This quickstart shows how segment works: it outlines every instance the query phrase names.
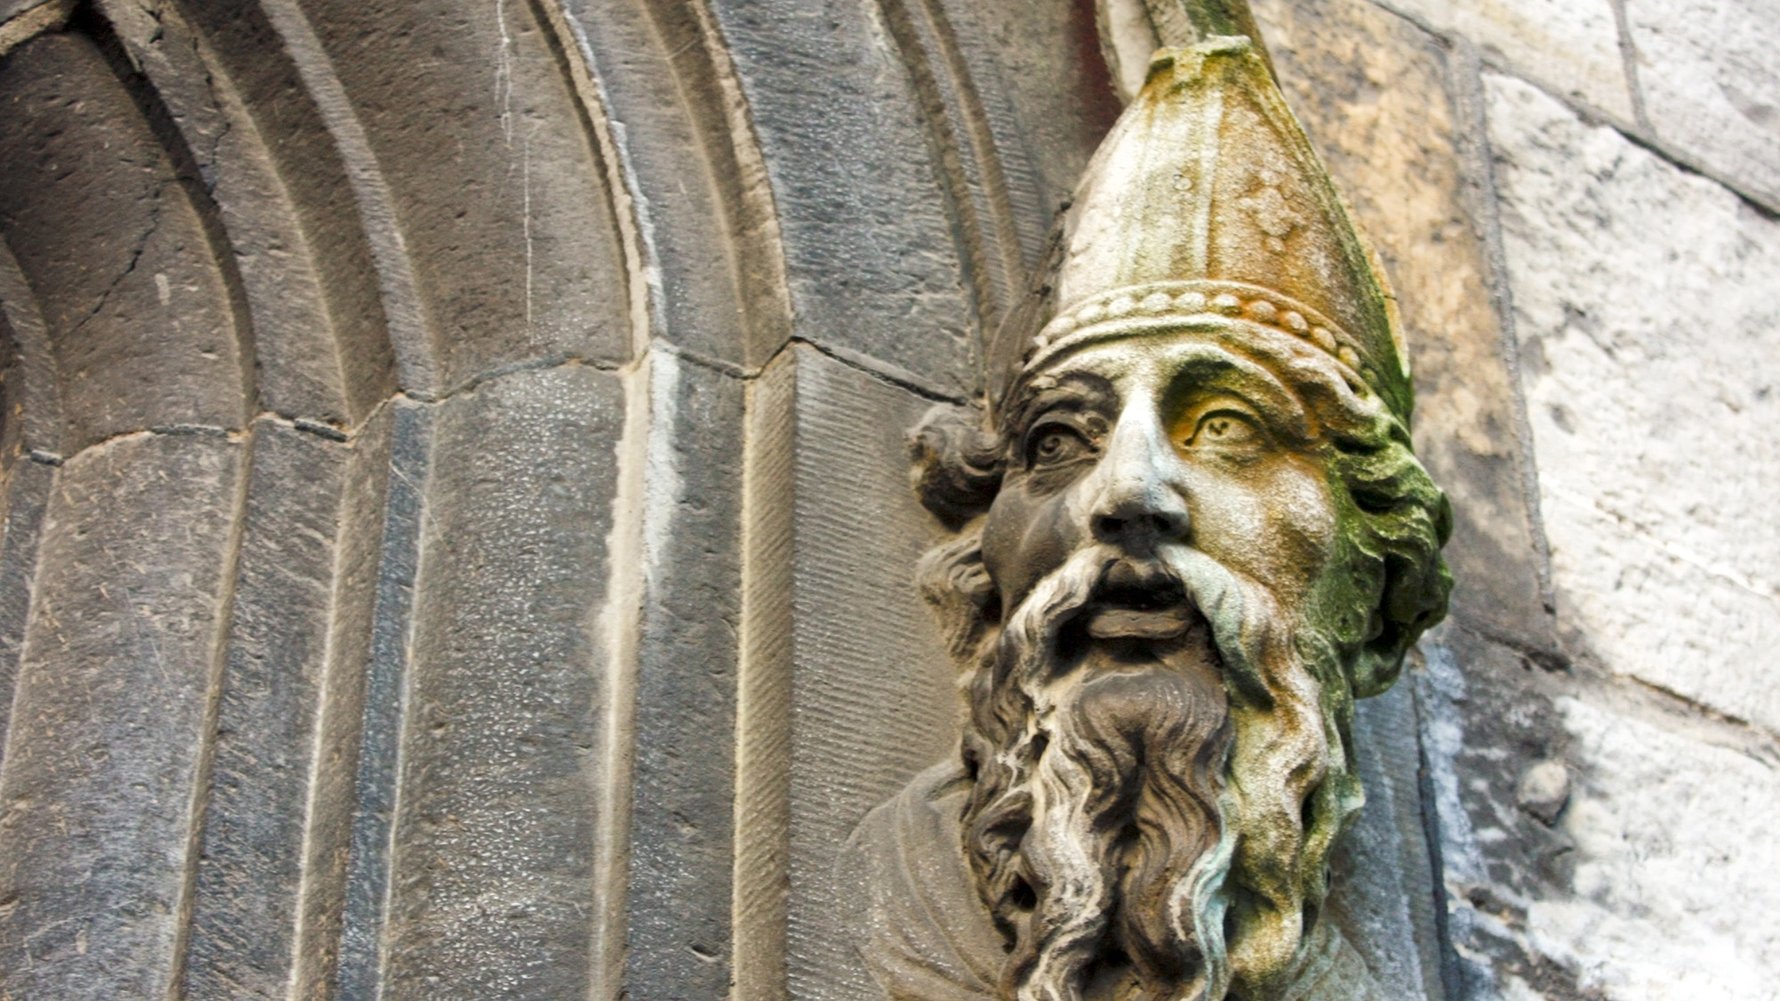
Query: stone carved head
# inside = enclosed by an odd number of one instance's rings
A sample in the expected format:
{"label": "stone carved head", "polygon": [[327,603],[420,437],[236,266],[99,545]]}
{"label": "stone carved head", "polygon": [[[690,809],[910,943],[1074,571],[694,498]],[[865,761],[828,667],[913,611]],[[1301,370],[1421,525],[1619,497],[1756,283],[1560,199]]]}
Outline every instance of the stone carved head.
{"label": "stone carved head", "polygon": [[1147,83],[1093,160],[1060,229],[1045,278],[991,348],[995,371],[987,422],[939,409],[914,435],[916,485],[925,504],[960,533],[925,559],[921,586],[942,619],[968,702],[956,838],[975,893],[1003,942],[995,994],[1008,999],[1281,997],[1306,975],[1332,847],[1363,799],[1349,742],[1353,702],[1392,685],[1407,647],[1444,614],[1450,581],[1439,552],[1451,525],[1445,499],[1412,454],[1408,430],[1412,396],[1394,304],[1379,270],[1256,51],[1246,39],[1224,38],[1157,54]]}

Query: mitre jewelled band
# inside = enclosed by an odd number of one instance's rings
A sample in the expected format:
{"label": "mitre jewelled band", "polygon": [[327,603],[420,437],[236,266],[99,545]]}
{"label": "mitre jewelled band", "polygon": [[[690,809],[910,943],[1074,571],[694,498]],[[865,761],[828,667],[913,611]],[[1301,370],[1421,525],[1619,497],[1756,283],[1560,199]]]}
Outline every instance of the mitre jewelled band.
{"label": "mitre jewelled band", "polygon": [[1079,346],[1127,336],[1137,336],[1168,329],[1199,317],[1237,318],[1284,332],[1317,349],[1348,369],[1366,384],[1373,384],[1375,373],[1362,354],[1360,343],[1318,311],[1276,291],[1243,283],[1200,280],[1160,282],[1113,290],[1087,299],[1049,321],[1033,341],[1023,365],[1028,372]]}

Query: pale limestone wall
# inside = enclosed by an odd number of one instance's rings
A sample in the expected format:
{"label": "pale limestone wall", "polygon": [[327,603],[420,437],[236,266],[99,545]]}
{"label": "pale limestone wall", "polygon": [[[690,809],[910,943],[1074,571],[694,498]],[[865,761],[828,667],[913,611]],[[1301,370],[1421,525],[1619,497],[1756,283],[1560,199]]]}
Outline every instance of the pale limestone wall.
{"label": "pale limestone wall", "polygon": [[1780,71],[1780,7],[1744,0],[1386,0],[1258,3],[1298,105],[1391,267],[1412,329],[1421,398],[1417,442],[1459,509],[1451,558],[1458,584],[1451,621],[1423,643],[1424,665],[1414,674],[1450,942],[1445,988],[1451,998],[1644,1000],[1780,997],[1780,855],[1771,832],[1780,799],[1780,528],[1773,510],[1780,479]]}

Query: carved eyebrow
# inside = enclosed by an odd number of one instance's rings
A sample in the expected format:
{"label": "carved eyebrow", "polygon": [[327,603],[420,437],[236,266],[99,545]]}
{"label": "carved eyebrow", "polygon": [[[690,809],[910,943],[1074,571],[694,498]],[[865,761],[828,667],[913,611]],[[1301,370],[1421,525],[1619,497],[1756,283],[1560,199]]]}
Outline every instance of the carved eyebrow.
{"label": "carved eyebrow", "polygon": [[1004,432],[1013,432],[1024,428],[1041,413],[1061,407],[1073,409],[1087,409],[1105,407],[1117,399],[1112,382],[1103,376],[1086,372],[1069,372],[1059,376],[1039,375],[1028,381],[1008,409],[1002,425]]}
{"label": "carved eyebrow", "polygon": [[1305,408],[1299,398],[1263,366],[1249,360],[1221,352],[1188,357],[1175,372],[1163,396],[1164,406],[1171,413],[1180,414],[1202,397],[1217,395],[1234,396],[1248,403],[1272,431],[1290,440],[1305,442],[1314,436]]}

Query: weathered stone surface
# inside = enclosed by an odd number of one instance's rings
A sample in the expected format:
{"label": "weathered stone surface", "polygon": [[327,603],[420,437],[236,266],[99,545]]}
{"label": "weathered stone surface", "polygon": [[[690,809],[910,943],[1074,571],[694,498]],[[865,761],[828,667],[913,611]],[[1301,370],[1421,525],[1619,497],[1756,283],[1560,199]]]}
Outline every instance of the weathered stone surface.
{"label": "weathered stone surface", "polygon": [[1528,461],[1516,431],[1518,409],[1490,291],[1490,274],[1473,186],[1478,182],[1462,153],[1469,124],[1450,96],[1448,57],[1442,47],[1414,25],[1363,0],[1306,3],[1270,0],[1255,5],[1292,105],[1304,123],[1386,266],[1406,324],[1417,402],[1415,427],[1417,454],[1452,500],[1456,528],[1444,554],[1455,575],[1454,616],[1536,646],[1550,646],[1550,614],[1543,602],[1538,548],[1519,463]]}
{"label": "weathered stone surface", "polygon": [[940,532],[908,489],[905,435],[932,402],[805,347],[780,364],[795,365],[792,391],[776,401],[788,409],[780,426],[795,437],[787,473],[792,532],[773,555],[789,562],[789,642],[776,651],[787,674],[788,774],[788,845],[770,855],[789,882],[785,905],[786,980],[776,991],[758,984],[759,998],[876,999],[879,995],[844,935],[860,888],[837,883],[836,864],[841,847],[861,818],[921,770],[955,753],[957,702],[950,663],[911,579],[916,561]]}
{"label": "weathered stone surface", "polygon": [[9,461],[36,452],[46,457],[58,453],[64,432],[59,383],[50,328],[23,272],[0,240],[0,359],[5,360],[0,372],[0,388],[4,417],[0,422],[0,461]]}
{"label": "weathered stone surface", "polygon": [[625,987],[634,998],[716,998],[725,996],[731,980],[731,879],[733,874],[737,669],[741,606],[743,381],[657,350],[648,364],[649,424],[643,491],[640,616],[636,658],[633,795],[631,810]]}
{"label": "weathered stone surface", "polygon": [[[300,955],[292,992],[298,997],[374,997],[383,977],[383,938],[390,900],[391,832],[395,819],[422,535],[432,463],[434,407],[397,399],[360,434],[360,452],[355,458],[346,540],[350,550],[341,575],[368,593],[343,602],[334,624],[334,643],[341,659],[319,732],[320,755],[333,764],[318,785],[305,862],[314,879],[302,902]],[[337,845],[346,840],[345,858]]]}
{"label": "weathered stone surface", "polygon": [[1516,789],[1517,800],[1521,807],[1548,825],[1554,823],[1569,801],[1570,787],[1568,768],[1561,761],[1543,760],[1534,762],[1523,771]]}
{"label": "weathered stone surface", "polygon": [[[1429,670],[1418,686],[1437,810],[1453,943],[1455,996],[1523,1001],[1678,1001],[1695,996],[1762,999],[1780,964],[1773,928],[1776,889],[1770,875],[1776,863],[1765,806],[1780,800],[1772,743],[1650,705],[1651,701],[1526,667],[1515,653],[1449,626],[1429,646]],[[1529,769],[1563,768],[1567,795],[1549,823],[1520,804]]]}
{"label": "weathered stone surface", "polygon": [[293,963],[298,890],[302,881],[310,783],[315,779],[314,730],[320,710],[327,665],[328,623],[333,608],[336,537],[348,446],[274,421],[254,424],[246,505],[224,666],[219,683],[209,792],[193,891],[193,912],[183,988],[195,997],[284,998]]}
{"label": "weathered stone surface", "polygon": [[1571,737],[1570,758],[1581,775],[1560,826],[1571,842],[1574,896],[1534,899],[1528,904],[1527,935],[1531,948],[1575,973],[1578,989],[1614,1001],[1688,1001],[1695,998],[1757,999],[1769,996],[1780,973],[1780,943],[1774,915],[1780,912],[1780,853],[1771,834],[1773,804],[1780,803],[1780,775],[1771,744],[1754,754],[1748,746],[1716,746],[1686,720],[1641,719],[1624,704],[1599,703],[1583,695],[1556,703]]}
{"label": "weathered stone surface", "polygon": [[909,78],[927,135],[945,209],[952,222],[969,303],[979,329],[995,329],[1028,285],[1028,262],[1039,256],[1049,223],[1050,210],[1041,203],[1031,153],[1003,87],[996,84],[1000,69],[982,38],[976,4],[890,0],[882,5],[883,25]]}
{"label": "weathered stone surface", "polygon": [[[931,400],[863,372],[875,368],[947,396],[974,391],[981,218],[1001,198],[1027,255],[1115,114],[1088,2],[609,0],[0,3],[0,15],[78,8],[73,28],[0,55],[0,234],[20,263],[0,278],[0,420],[0,713],[17,710],[0,765],[0,998],[162,997],[181,962],[191,998],[502,995],[819,1001],[872,996],[840,938],[833,851],[865,810],[953,747],[957,694],[908,575],[935,530],[906,492],[902,433]],[[1457,619],[1413,673],[1454,953],[1435,970],[1415,839],[1406,689],[1361,705],[1355,728],[1372,800],[1347,851],[1347,894],[1330,903],[1396,997],[1578,1001],[1765,997],[1775,977],[1773,814],[1776,627],[1773,288],[1780,285],[1780,224],[1519,82],[1491,80],[1486,138],[1460,51],[1407,22],[1476,41],[1490,64],[1619,120],[1632,117],[1611,0],[1263,0],[1260,5],[1287,90],[1393,272],[1419,373],[1419,451],[1456,503]],[[1756,0],[1623,0],[1655,145],[1772,208],[1778,204],[1773,16]],[[1525,370],[1504,371],[1477,228],[1494,208],[1470,157],[1495,145]],[[1571,671],[1550,670],[1542,589],[1516,457],[1538,460]],[[746,371],[727,374],[657,348],[639,371],[510,371],[565,356],[629,359],[637,290],[653,282],[656,337]],[[134,436],[75,454],[80,445],[155,424],[239,425],[261,410],[361,427],[344,443],[261,421],[252,454],[219,436]],[[635,272],[610,207],[628,194],[646,253]],[[1513,379],[1525,378],[1538,450],[1513,443]],[[1006,191],[973,189],[991,171],[962,159],[998,151]],[[608,163],[591,137],[603,114],[625,156]],[[736,696],[749,669],[769,699]]]}
{"label": "weathered stone surface", "polygon": [[17,16],[41,2],[43,0],[3,0],[0,4],[0,22],[7,21]]}
{"label": "weathered stone surface", "polygon": [[1492,58],[1575,99],[1630,121],[1633,108],[1612,0],[1569,0],[1563,3],[1529,0],[1383,0],[1388,5],[1425,21],[1437,30],[1462,34],[1478,44]]}
{"label": "weathered stone surface", "polygon": [[44,521],[40,571],[20,668],[0,791],[0,996],[31,998],[157,997],[168,995],[176,968],[173,950],[188,892],[195,810],[202,807],[212,697],[232,568],[241,446],[218,435],[142,434],[86,451],[61,469]]}
{"label": "weathered stone surface", "polygon": [[[316,117],[261,13],[248,4],[197,3],[181,8],[123,3],[103,5],[119,44],[164,107],[172,126],[166,138],[183,144],[204,193],[216,250],[238,287],[241,304],[252,326],[255,391],[262,410],[353,426],[395,388],[393,362],[375,284],[378,276],[363,251],[362,236],[337,220],[350,206],[340,189],[350,190]],[[216,48],[199,42],[205,29],[227,42]]]}
{"label": "weathered stone surface", "polygon": [[721,39],[702,3],[662,4],[636,0],[566,0],[563,11],[600,87],[637,217],[645,222],[636,233],[656,298],[651,307],[662,327],[656,335],[685,350],[748,368],[765,364],[790,336],[791,318],[778,218],[751,120]]}
{"label": "weathered stone surface", "polygon": [[1405,679],[1385,695],[1361,701],[1356,707],[1353,736],[1358,768],[1367,799],[1330,868],[1336,875],[1327,917],[1339,924],[1389,997],[1406,1001],[1442,1001],[1446,998],[1440,974],[1444,944],[1435,908],[1436,893],[1423,816],[1422,792],[1419,786],[1420,752],[1411,682]]}
{"label": "weathered stone surface", "polygon": [[1772,4],[1757,0],[1626,0],[1626,13],[1638,66],[1638,82],[1649,118],[1659,136],[1772,209],[1780,209],[1780,59],[1780,23]]}
{"label": "weathered stone surface", "polygon": [[1095,148],[1122,110],[1100,50],[1093,10],[1089,4],[1041,3],[1037,4],[975,4],[975,16],[1002,72],[996,82],[1004,86],[1017,115],[1021,133],[1033,152],[1033,168],[1038,176],[1040,224],[1048,228],[1058,207],[1069,199]]}
{"label": "weathered stone surface", "polygon": [[755,122],[778,210],[798,335],[954,395],[970,395],[978,385],[978,348],[955,235],[906,73],[865,4],[836,0],[797,5],[718,0],[710,5],[729,45],[731,58]]}
{"label": "weathered stone surface", "polygon": [[[387,806],[392,780],[359,801],[353,796],[360,775],[393,776],[393,754],[377,759],[394,741],[374,729],[398,702],[399,658],[389,652],[394,638],[405,642],[414,566],[413,547],[418,531],[418,482],[425,482],[423,423],[411,402],[397,401],[379,410],[358,432],[348,454],[338,509],[326,662],[311,743],[316,767],[310,778],[302,844],[304,877],[296,899],[295,926],[290,933],[294,968],[288,983],[289,998],[327,998],[336,985],[349,893],[347,878],[355,809],[368,829],[374,829],[369,810]],[[368,880],[362,880],[356,889],[362,918]]]}
{"label": "weathered stone surface", "polygon": [[0,525],[0,754],[4,749],[6,727],[28,620],[42,518],[55,477],[55,467],[28,457],[34,452],[45,457],[54,452],[63,430],[48,330],[27,283],[12,257],[0,242],[0,501],[5,513]]}
{"label": "weathered stone surface", "polygon": [[747,386],[744,451],[743,564],[741,651],[737,683],[737,709],[734,900],[734,997],[739,1001],[774,1001],[786,992],[786,844],[790,838],[789,771],[793,671],[792,594],[796,568],[792,556],[795,511],[793,481],[795,408],[799,352],[795,349],[783,353]]}
{"label": "weathered stone surface", "polygon": [[391,477],[393,410],[385,408],[349,444],[270,420],[257,421],[239,568],[217,714],[217,741],[197,872],[183,986],[189,997],[320,998],[330,996],[337,967],[354,786],[371,664],[373,615],[391,611],[377,604],[380,549],[387,543],[395,556],[403,549],[402,531],[384,532],[384,505],[401,514],[401,497],[388,494]]}
{"label": "weathered stone surface", "polygon": [[51,335],[68,427],[61,448],[69,451],[119,433],[181,423],[238,429],[245,420],[247,344],[242,343],[225,276],[212,256],[202,221],[169,150],[163,148],[132,98],[94,44],[76,35],[60,34],[36,38],[0,61],[0,101],[8,115],[0,139],[0,233],[33,289]]}
{"label": "weathered stone surface", "polygon": [[[550,34],[527,3],[493,3],[468,13],[447,2],[382,6],[336,0],[311,0],[302,5],[375,156],[390,194],[424,308],[441,385],[404,387],[435,392],[518,362],[567,356],[616,361],[630,354],[629,279],[605,177]],[[437,109],[437,114],[413,114],[417,105]]]}
{"label": "weathered stone surface", "polygon": [[4,755],[5,739],[28,621],[43,515],[55,477],[54,467],[27,461],[15,461],[0,479],[0,497],[4,501],[5,518],[0,533],[0,755]]}
{"label": "weathered stone surface", "polygon": [[1780,422],[1780,356],[1771,347],[1780,312],[1771,291],[1780,280],[1780,226],[1707,179],[1682,172],[1608,129],[1588,126],[1544,94],[1517,80],[1489,77],[1490,117],[1526,390],[1566,648],[1571,655],[1686,696],[1735,717],[1780,730],[1780,682],[1767,667],[1780,640],[1774,554],[1780,553],[1780,524],[1772,515],[1772,498],[1780,493],[1780,464],[1771,430]]}
{"label": "weathered stone surface", "polygon": [[625,694],[613,682],[606,658],[633,607],[613,606],[603,627],[595,624],[608,592],[607,552],[624,407],[619,377],[581,365],[502,376],[441,403],[435,428],[403,719],[382,997],[397,999],[578,996],[589,992],[607,888],[596,883],[596,850],[612,836],[598,826],[614,779],[606,766],[615,702]]}
{"label": "weathered stone surface", "polygon": [[1529,762],[1566,762],[1571,740],[1554,701],[1566,687],[1563,679],[1532,666],[1523,654],[1450,622],[1431,633],[1422,643],[1426,667],[1405,677],[1415,688],[1424,760],[1428,817],[1440,864],[1449,951],[1442,977],[1448,999],[1531,998],[1571,1001],[1578,998],[1575,973],[1526,946],[1527,906],[1531,899],[1568,899],[1573,846],[1568,836],[1520,807],[1519,791]]}

